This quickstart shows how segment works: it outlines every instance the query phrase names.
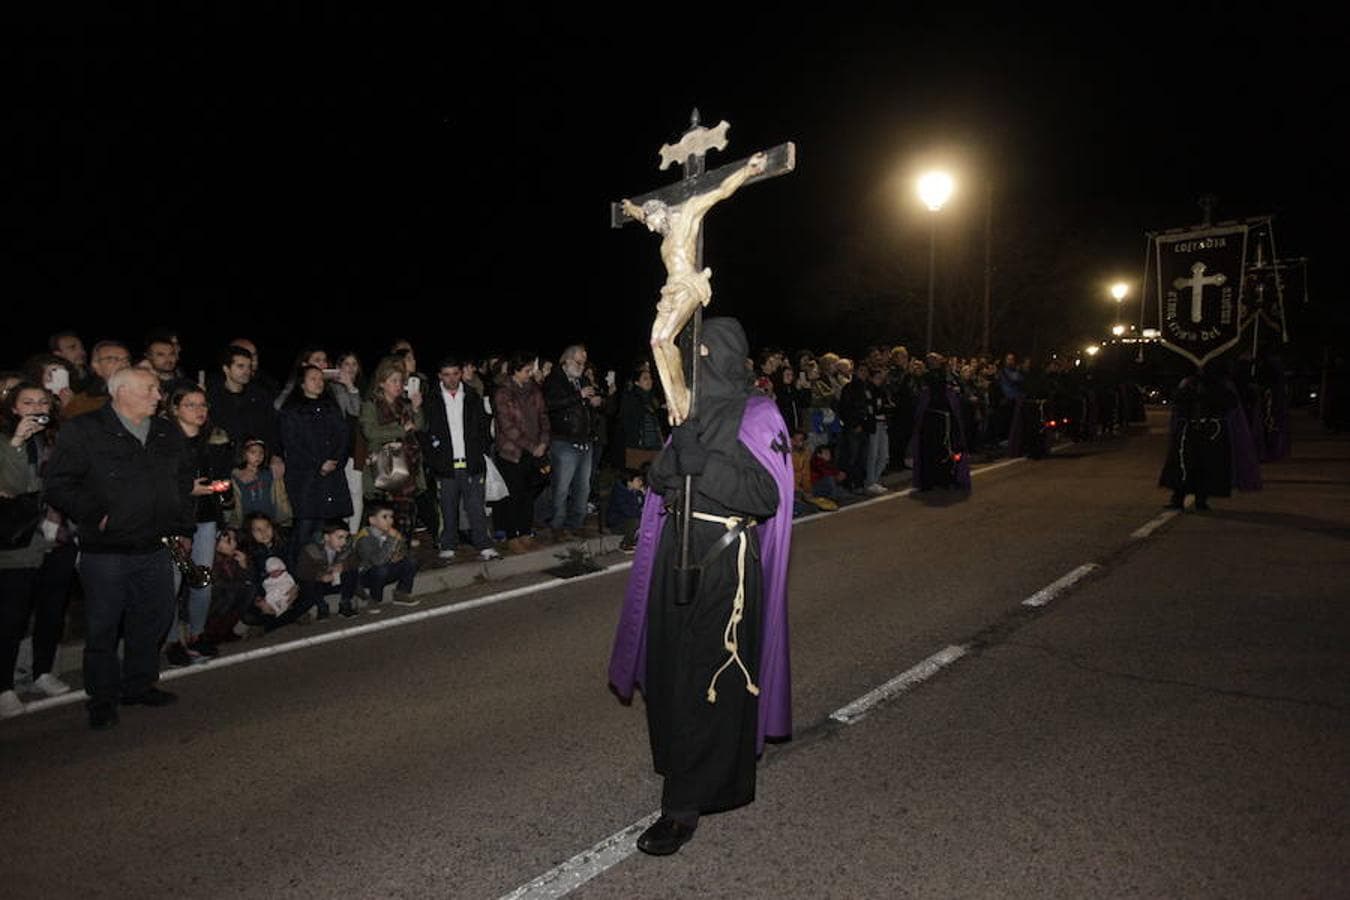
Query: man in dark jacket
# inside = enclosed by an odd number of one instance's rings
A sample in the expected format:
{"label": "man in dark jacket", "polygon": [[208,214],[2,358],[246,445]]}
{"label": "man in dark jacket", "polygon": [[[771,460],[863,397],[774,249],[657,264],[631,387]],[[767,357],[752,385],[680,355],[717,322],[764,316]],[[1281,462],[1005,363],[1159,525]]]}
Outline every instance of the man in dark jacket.
{"label": "man in dark jacket", "polygon": [[553,504],[550,526],[556,536],[566,539],[582,528],[586,517],[592,464],[592,454],[602,397],[584,375],[587,358],[586,347],[574,344],[563,351],[559,364],[544,382],[544,395],[550,423]]}
{"label": "man in dark jacket", "polygon": [[224,350],[221,357],[221,378],[208,378],[206,387],[213,424],[225,430],[237,447],[242,447],[246,440],[252,438],[262,440],[270,450],[278,446],[278,418],[277,411],[266,391],[254,383],[253,356],[246,348],[231,345]]}
{"label": "man in dark jacket", "polygon": [[497,558],[500,554],[493,548],[485,511],[486,450],[488,442],[486,414],[482,397],[462,380],[463,371],[461,361],[455,357],[447,357],[438,368],[438,391],[428,397],[424,407],[427,425],[423,451],[427,466],[437,478],[442,516],[439,557],[443,559],[454,559],[459,536],[459,508],[462,501],[468,519],[472,543],[482,561]]}
{"label": "man in dark jacket", "polygon": [[[844,487],[856,492],[861,491],[865,485],[867,450],[871,437],[875,430],[875,416],[867,391],[867,385],[870,375],[867,365],[859,364],[852,378],[841,388],[838,410],[841,426],[839,454],[840,460],[839,464],[848,477]],[[839,368],[841,372],[850,370],[845,370],[842,359]]]}
{"label": "man in dark jacket", "polygon": [[[155,687],[159,674],[159,644],[174,618],[173,560],[162,539],[171,536],[185,546],[195,529],[194,482],[182,432],[174,423],[153,415],[161,397],[158,377],[143,368],[126,368],[109,379],[110,404],[65,424],[45,475],[50,504],[68,515],[79,527],[80,573],[86,600],[87,635],[84,656],[84,679],[91,727],[100,731],[117,724],[117,703],[159,706],[174,702],[177,696]],[[125,648],[120,665],[117,650],[120,625]]]}

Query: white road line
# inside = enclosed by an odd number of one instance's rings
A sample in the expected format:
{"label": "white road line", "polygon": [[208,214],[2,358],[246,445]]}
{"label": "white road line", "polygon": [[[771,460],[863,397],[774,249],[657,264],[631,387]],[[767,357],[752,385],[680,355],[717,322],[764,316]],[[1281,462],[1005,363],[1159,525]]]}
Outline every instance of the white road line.
{"label": "white road line", "polygon": [[636,838],[648,827],[656,821],[660,814],[658,810],[607,838],[526,884],[503,896],[500,900],[552,900],[563,896],[632,855],[636,850]]}
{"label": "white road line", "polygon": [[[629,560],[611,565],[600,571],[566,579],[554,579],[465,601],[343,628],[315,636],[226,655],[200,665],[166,670],[161,673],[161,680],[170,680],[217,671],[226,667],[383,630],[482,607],[561,586],[628,570],[633,562]],[[912,487],[873,498],[832,511],[802,517],[794,521],[793,526],[908,495],[915,491]],[[87,697],[81,689],[60,696],[27,702],[23,714],[34,713],[83,701]],[[1025,461],[1019,457],[972,470],[972,476]]]}
{"label": "white road line", "polygon": [[1167,510],[1162,513],[1144,525],[1132,532],[1131,538],[1137,540],[1145,539],[1156,530],[1180,514],[1180,510]]}
{"label": "white road line", "polygon": [[[479,608],[573,583],[600,577],[631,567],[632,561],[624,561],[595,572],[567,579],[552,578],[545,581],[455,603],[351,626],[315,636],[222,656],[204,664],[166,670],[161,673],[160,680],[169,680],[202,674],[258,659],[280,655],[298,650]],[[57,697],[33,701],[25,705],[25,714],[82,701],[87,697],[81,689]]]}
{"label": "white road line", "polygon": [[1087,563],[1076,568],[1064,576],[1022,601],[1021,605],[1031,607],[1039,607],[1043,606],[1084,578],[1101,567],[1095,563]]}
{"label": "white road line", "polygon": [[830,714],[829,718],[846,725],[854,724],[866,716],[873,708],[900,693],[907,691],[965,655],[969,648],[965,646],[951,645],[929,657],[877,688]]}

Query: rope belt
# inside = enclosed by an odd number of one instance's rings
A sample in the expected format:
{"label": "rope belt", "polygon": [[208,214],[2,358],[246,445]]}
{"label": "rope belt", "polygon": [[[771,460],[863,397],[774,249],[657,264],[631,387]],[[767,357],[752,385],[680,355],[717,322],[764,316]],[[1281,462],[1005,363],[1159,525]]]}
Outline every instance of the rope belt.
{"label": "rope belt", "polygon": [[714,704],[717,698],[716,683],[721,674],[735,663],[744,675],[746,691],[758,697],[760,691],[739,655],[737,629],[744,616],[745,592],[745,567],[748,545],[746,529],[755,525],[753,520],[737,516],[721,517],[696,511],[692,513],[694,519],[723,525],[729,532],[738,531],[737,580],[737,589],[732,602],[732,611],[723,635],[724,648],[731,654],[712,676],[707,689],[707,701]]}

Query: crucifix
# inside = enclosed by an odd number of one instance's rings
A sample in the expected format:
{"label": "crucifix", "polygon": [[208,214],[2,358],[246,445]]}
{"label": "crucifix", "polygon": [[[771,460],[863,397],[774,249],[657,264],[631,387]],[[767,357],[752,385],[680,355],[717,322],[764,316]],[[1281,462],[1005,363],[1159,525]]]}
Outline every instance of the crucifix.
{"label": "crucifix", "polygon": [[[696,412],[699,337],[702,310],[711,300],[711,270],[703,265],[703,218],[715,204],[728,197],[744,185],[791,172],[795,167],[795,145],[789,141],[707,173],[704,160],[710,149],[725,150],[729,125],[724,119],[714,128],[701,127],[698,109],[693,109],[690,127],[677,143],[659,148],[662,172],[674,162],[682,165],[683,179],[667,187],[611,204],[611,226],[616,229],[636,220],[662,236],[660,253],[667,272],[649,339],[667,401],[670,424],[678,425]],[[677,568],[677,604],[691,601],[698,569],[690,560],[689,523],[692,517],[693,476],[686,476],[678,509],[679,553]],[[690,372],[686,387],[685,363],[675,342],[678,336],[685,345]]]}
{"label": "crucifix", "polygon": [[[691,116],[691,127],[676,145],[663,145],[659,152],[662,171],[676,161],[683,169],[683,179],[669,187],[611,204],[611,226],[618,228],[633,220],[662,236],[660,253],[667,272],[650,335],[650,344],[666,397],[671,425],[678,425],[692,414],[696,385],[687,387],[681,354],[676,342],[692,319],[693,325],[686,352],[695,353],[702,309],[711,301],[711,270],[703,265],[703,218],[715,204],[727,198],[746,184],[791,172],[795,166],[795,144],[788,142],[705,173],[705,158],[708,150],[726,148],[729,125],[725,120],[712,128],[701,127],[697,108]],[[697,368],[691,365],[691,385]]]}
{"label": "crucifix", "polygon": [[1203,288],[1207,285],[1221,286],[1226,283],[1226,275],[1221,273],[1211,276],[1205,276],[1206,264],[1198,261],[1191,267],[1191,278],[1178,278],[1172,283],[1177,290],[1191,289],[1191,321],[1198,324],[1202,321],[1202,310]]}

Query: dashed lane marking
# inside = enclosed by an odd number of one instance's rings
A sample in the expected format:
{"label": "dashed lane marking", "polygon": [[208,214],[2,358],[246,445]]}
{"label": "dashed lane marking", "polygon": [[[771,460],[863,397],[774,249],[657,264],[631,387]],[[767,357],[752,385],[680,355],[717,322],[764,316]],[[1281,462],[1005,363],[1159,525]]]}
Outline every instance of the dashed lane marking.
{"label": "dashed lane marking", "polygon": [[1167,510],[1154,518],[1144,525],[1132,532],[1131,539],[1140,540],[1147,538],[1155,531],[1167,523],[1180,514],[1180,510]]}
{"label": "dashed lane marking", "polygon": [[1080,566],[1023,600],[1021,605],[1029,607],[1039,607],[1047,605],[1056,597],[1068,590],[1084,578],[1102,567],[1096,563],[1087,563]]}
{"label": "dashed lane marking", "polygon": [[877,688],[830,714],[829,718],[845,725],[852,725],[864,718],[872,709],[898,694],[911,689],[968,653],[969,647],[952,645],[934,654]]}

